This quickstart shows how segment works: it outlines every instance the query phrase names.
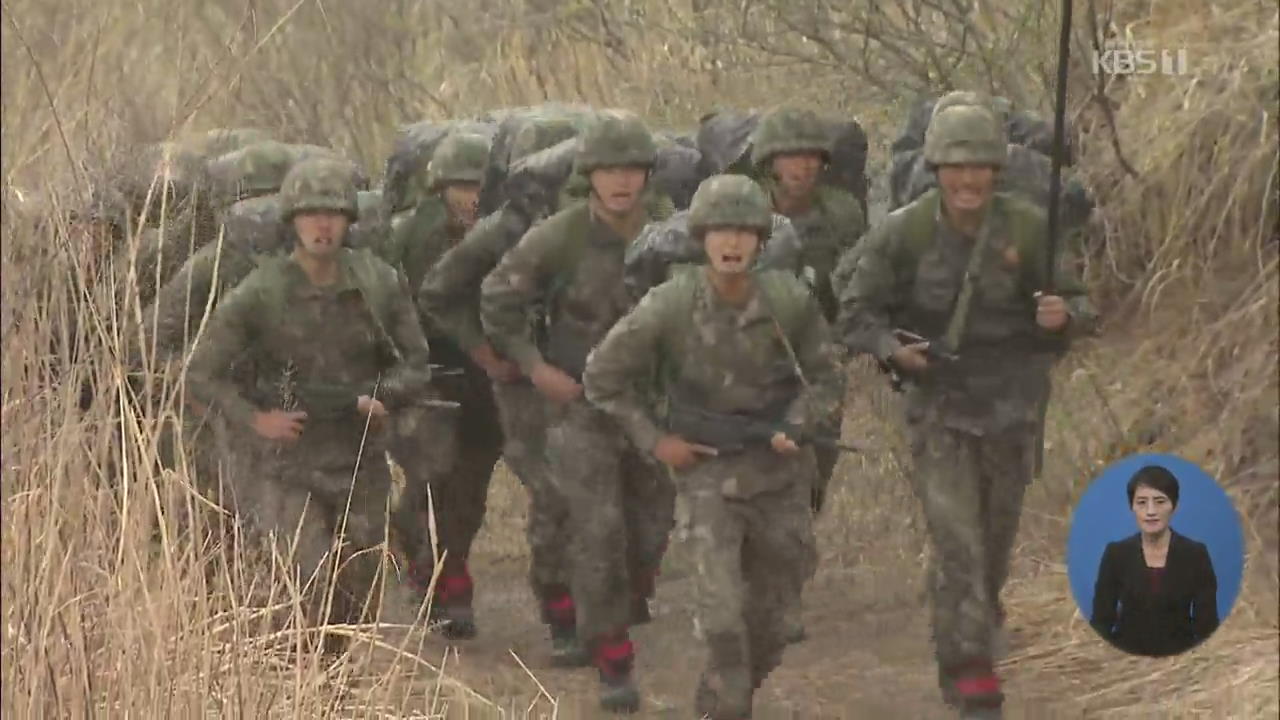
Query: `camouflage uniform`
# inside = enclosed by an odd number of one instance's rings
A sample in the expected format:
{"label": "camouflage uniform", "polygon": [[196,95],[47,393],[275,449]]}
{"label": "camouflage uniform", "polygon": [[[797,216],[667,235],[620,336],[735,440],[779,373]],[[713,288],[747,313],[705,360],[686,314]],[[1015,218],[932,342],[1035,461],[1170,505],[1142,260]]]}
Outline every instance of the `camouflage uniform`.
{"label": "camouflage uniform", "polygon": [[[545,401],[526,379],[491,383],[502,431],[504,460],[529,493],[529,523],[526,528],[530,551],[530,583],[544,620],[552,631],[552,660],[560,665],[580,664],[582,653],[576,641],[575,614],[564,557],[568,540],[568,509],[550,477],[547,462],[547,409]],[[512,206],[503,205],[496,213],[480,219],[463,240],[430,269],[419,292],[419,305],[434,325],[467,355],[488,341],[480,321],[480,283],[529,227],[529,220]],[[573,124],[552,119],[526,124],[512,142],[512,162],[576,135]]]}
{"label": "camouflage uniform", "polygon": [[[442,366],[435,383],[445,399],[461,405],[456,416],[435,418],[420,429],[418,436],[397,444],[392,453],[408,474],[419,474],[431,493],[440,554],[444,553],[443,568],[436,584],[432,613],[446,623],[444,629],[452,637],[469,637],[476,633],[472,611],[473,581],[466,566],[471,546],[482,525],[490,480],[502,446],[500,426],[487,375],[444,333],[433,325],[425,312],[421,316],[437,366]],[[445,252],[460,242],[466,230],[445,211],[424,227],[412,222],[412,232],[398,231],[384,249],[384,259],[404,273],[415,296],[426,275]],[[438,199],[450,183],[482,183],[490,142],[480,135],[453,134],[440,143],[430,163],[428,190]],[[411,574],[420,590],[427,590],[439,554],[429,552],[414,559]],[[440,463],[441,438],[451,439],[454,446],[448,451],[452,464]],[[426,510],[426,496],[414,499]],[[450,428],[436,427],[444,421]]]}
{"label": "camouflage uniform", "polygon": [[[569,589],[565,553],[568,542],[568,511],[563,498],[552,482],[546,459],[546,402],[526,379],[513,382],[492,382],[491,389],[498,409],[503,439],[502,458],[528,491],[530,502],[526,532],[530,548],[530,583],[545,623],[550,626],[553,640],[553,661],[560,665],[581,663],[581,652],[576,641],[575,610]],[[480,220],[460,243],[449,250],[427,273],[419,292],[419,306],[437,329],[446,334],[457,347],[467,354],[488,342],[479,316],[481,282],[529,227],[528,218],[505,204],[496,212]],[[551,119],[532,122],[521,129],[512,142],[512,163],[573,136],[577,132],[572,122]]]}
{"label": "camouflage uniform", "polygon": [[239,284],[261,261],[281,250],[289,251],[291,228],[280,224],[280,205],[277,193],[294,162],[287,145],[273,141],[251,144],[219,158],[209,166],[214,181],[233,202],[221,212],[222,242],[209,243],[196,252],[158,292],[155,303],[143,314],[159,347],[170,352],[180,351],[194,335],[207,304]]}
{"label": "camouflage uniform", "polygon": [[[914,110],[902,135],[894,142],[891,175],[891,210],[905,205],[937,186],[937,178],[921,149],[929,117],[949,107],[961,105],[987,106],[994,111],[1010,136],[1005,163],[997,177],[996,192],[1018,196],[1047,209],[1052,173],[1052,127],[1031,113],[1012,111],[1009,100],[999,97],[993,98],[970,91],[953,91],[932,102],[924,102]],[[1061,246],[1065,255],[1078,261],[1086,255],[1085,243],[1093,201],[1080,179],[1071,173],[1072,151],[1069,136],[1063,150],[1063,176],[1060,194]],[[1047,394],[1043,399],[1036,443],[1036,474],[1040,473],[1043,456],[1043,434],[1049,399]],[[838,288],[845,282],[856,264],[856,254],[851,253],[842,258],[832,283]]]}
{"label": "camouflage uniform", "polygon": [[[900,345],[891,330],[904,327],[931,339],[948,332],[959,339],[957,361],[932,366],[921,376],[911,378],[906,394],[907,422],[914,460],[913,483],[923,508],[934,553],[928,575],[940,682],[946,697],[973,712],[999,706],[1002,699],[993,669],[992,638],[1003,617],[999,595],[1006,578],[1025,487],[1031,478],[1033,445],[1040,404],[1047,391],[1050,367],[1063,350],[1064,337],[1038,328],[1033,293],[1045,287],[1046,222],[1041,210],[1017,198],[996,194],[978,236],[988,238],[975,267],[967,256],[978,242],[952,229],[937,191],[932,191],[891,215],[863,241],[854,270],[841,299],[841,330],[848,347],[886,362]],[[981,107],[952,107],[934,117],[924,151],[931,164],[1004,164],[1006,149],[1003,133],[991,112]],[[1095,321],[1082,284],[1065,262],[1058,262],[1053,290],[1066,299],[1071,316],[1065,337],[1088,332]],[[970,267],[974,270],[967,310],[957,299]]]}
{"label": "camouflage uniform", "polygon": [[[603,683],[601,701],[607,708],[628,709],[638,706],[639,698],[630,678],[634,657],[628,633],[636,609],[647,607],[673,518],[674,490],[669,479],[646,453],[637,452],[609,417],[580,400],[552,409],[547,439],[551,475],[568,501],[572,530],[571,587],[577,613],[578,634],[593,652]],[[630,307],[623,281],[623,258],[629,238],[622,237],[595,214],[589,201],[573,204],[532,229],[502,260],[482,285],[481,315],[486,333],[500,352],[514,360],[527,375],[545,360],[570,375],[580,375],[589,350]],[[579,138],[576,172],[586,175],[601,167],[650,166],[657,151],[651,135],[638,118],[628,113],[605,111]],[[547,307],[546,340],[540,349],[528,332],[528,311],[539,300]]]}
{"label": "camouflage uniform", "polygon": [[[189,372],[190,394],[225,418],[232,432],[240,432],[240,452],[253,457],[255,470],[233,477],[223,496],[241,519],[278,542],[297,537],[292,557],[303,582],[325,566],[334,536],[343,536],[338,585],[336,622],[359,622],[364,601],[374,591],[392,479],[383,457],[386,439],[355,410],[358,395],[377,396],[394,417],[425,393],[430,378],[427,349],[407,288],[394,269],[365,253],[342,249],[335,259],[341,270],[336,284],[314,287],[293,257],[278,256],[258,267],[215,309],[207,336],[197,344]],[[356,192],[339,163],[316,159],[292,169],[281,191],[282,223],[290,223],[296,213],[312,210],[340,210],[356,218]],[[303,409],[309,413],[302,436],[293,444],[267,441],[248,430],[256,412],[270,408]],[[230,369],[243,356],[252,360],[252,374],[237,383]]]}
{"label": "camouflage uniform", "polygon": [[132,270],[139,307],[151,302],[157,289],[195,252],[216,238],[217,226],[215,212],[219,197],[202,158],[189,149],[175,143],[167,142],[146,146],[128,161],[123,176],[110,182],[118,188],[119,208],[129,217],[116,219],[120,232],[115,253],[117,278],[123,281]]}
{"label": "camouflage uniform", "polygon": [[[668,403],[687,403],[714,413],[753,416],[787,430],[797,439],[818,429],[842,398],[843,378],[821,309],[805,284],[786,271],[755,271],[753,294],[743,307],[730,306],[719,299],[703,268],[688,268],[651,292],[613,328],[590,357],[584,381],[589,400],[615,418],[639,448],[654,448],[665,433],[648,397],[638,393],[653,365],[663,369],[662,393]],[[738,453],[703,459],[690,468],[673,474],[681,499],[682,536],[686,530],[697,567],[695,624],[710,653],[696,697],[696,711],[715,720],[733,720],[750,716],[753,692],[779,663],[786,641],[785,615],[817,561],[808,492],[817,469],[810,449],[784,456],[763,443]],[[757,184],[743,176],[716,176],[704,182],[692,200],[690,228],[698,236],[717,226],[753,227],[765,241],[772,225],[767,197]],[[798,375],[787,346],[794,351],[807,384]]]}
{"label": "camouflage uniform", "polygon": [[[866,221],[860,204],[854,196],[842,190],[819,184],[816,189],[810,208],[804,213],[789,217],[802,241],[802,261],[827,322],[834,322],[837,310],[836,297],[832,288],[831,277],[842,254],[853,247],[866,230]],[[752,161],[762,178],[765,189],[776,199],[776,181],[772,178],[769,162],[779,154],[817,152],[828,162],[831,158],[833,139],[829,128],[818,116],[810,111],[783,109],[764,115],[752,138]],[[838,458],[838,451],[825,447],[815,449],[819,467],[818,482],[813,494],[814,509],[821,507]],[[827,425],[826,432],[838,434],[842,416],[839,407]]]}

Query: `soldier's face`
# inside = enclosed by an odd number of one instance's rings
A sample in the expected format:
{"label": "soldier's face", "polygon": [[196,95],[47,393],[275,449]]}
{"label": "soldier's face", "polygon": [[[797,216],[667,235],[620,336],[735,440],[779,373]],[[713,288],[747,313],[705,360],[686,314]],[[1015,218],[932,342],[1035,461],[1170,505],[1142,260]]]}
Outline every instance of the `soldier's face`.
{"label": "soldier's face", "polygon": [[648,171],[645,167],[624,166],[618,167],[599,168],[591,172],[589,180],[593,191],[606,211],[618,215],[628,214],[640,204],[642,192],[648,178]]}
{"label": "soldier's face", "polygon": [[704,245],[711,267],[716,273],[730,275],[747,273],[753,265],[759,250],[759,235],[756,230],[748,228],[723,227],[710,229],[705,233]]}
{"label": "soldier's face", "polygon": [[944,202],[950,211],[971,212],[983,209],[993,196],[997,169],[988,165],[944,165],[937,168],[938,184],[941,190]]}
{"label": "soldier's face", "polygon": [[449,183],[444,190],[444,197],[450,216],[455,223],[469,230],[477,221],[478,203],[481,187],[480,183]]}
{"label": "soldier's face", "polygon": [[309,211],[296,214],[293,220],[294,228],[302,248],[308,254],[314,257],[328,257],[340,251],[350,223],[346,214],[334,211]]}
{"label": "soldier's face", "polygon": [[1153,488],[1139,485],[1135,490],[1132,507],[1140,531],[1147,534],[1160,534],[1169,526],[1171,516],[1174,510],[1174,505],[1166,494]]}
{"label": "soldier's face", "polygon": [[807,152],[803,153],[785,153],[774,156],[772,160],[772,171],[783,190],[793,196],[806,196],[813,191],[817,184],[818,178],[823,166],[823,156],[818,153]]}

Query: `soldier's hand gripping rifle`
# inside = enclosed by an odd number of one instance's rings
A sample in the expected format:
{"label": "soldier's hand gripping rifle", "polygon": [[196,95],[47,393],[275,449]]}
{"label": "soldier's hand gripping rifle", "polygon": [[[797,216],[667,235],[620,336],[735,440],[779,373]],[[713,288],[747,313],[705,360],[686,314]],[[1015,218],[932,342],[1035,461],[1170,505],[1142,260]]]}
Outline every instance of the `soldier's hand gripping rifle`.
{"label": "soldier's hand gripping rifle", "polygon": [[[297,408],[306,412],[309,420],[332,420],[355,419],[358,414],[358,398],[363,395],[374,396],[374,391],[365,384],[345,383],[310,383],[296,385],[292,391]],[[425,398],[413,401],[416,406],[446,409],[457,409],[460,403],[449,401]]]}
{"label": "soldier's hand gripping rifle", "polygon": [[[955,362],[959,359],[958,355],[949,351],[945,340],[939,339],[930,339],[905,329],[894,329],[893,334],[903,345],[922,345],[917,349],[933,364],[943,364]],[[889,361],[880,361],[880,369],[889,376],[892,389],[896,392],[900,392],[907,378]]]}
{"label": "soldier's hand gripping rifle", "polygon": [[757,416],[715,412],[681,404],[672,403],[667,413],[667,425],[670,432],[683,438],[687,441],[714,449],[716,457],[744,452],[751,447],[770,445],[775,434],[781,432],[798,444],[807,444],[838,449],[845,452],[860,453],[862,448],[841,442],[839,437],[815,433],[802,433],[787,423]]}

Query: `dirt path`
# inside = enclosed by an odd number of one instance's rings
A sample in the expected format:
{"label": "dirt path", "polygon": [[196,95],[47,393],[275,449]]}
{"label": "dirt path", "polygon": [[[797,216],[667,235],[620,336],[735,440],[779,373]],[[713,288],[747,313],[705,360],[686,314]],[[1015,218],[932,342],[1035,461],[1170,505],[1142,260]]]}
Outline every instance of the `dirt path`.
{"label": "dirt path", "polygon": [[[804,613],[809,639],[790,648],[756,697],[755,720],[955,718],[940,701],[930,640],[929,617],[921,590],[926,544],[917,508],[904,475],[905,449],[893,419],[895,398],[883,390],[883,379],[872,373],[854,373],[852,387],[872,388],[871,392],[851,392],[844,433],[874,450],[842,459],[827,507],[816,526],[820,557],[818,573],[805,592]],[[1062,558],[1071,501],[1100,451],[1071,418],[1096,416],[1085,403],[1090,396],[1065,389],[1052,416],[1047,464],[1054,472],[1029,488],[1005,600],[1011,634],[1010,651],[1000,670],[1006,686],[1006,718],[1181,717],[1220,707],[1212,687],[1241,687],[1240,654],[1253,658],[1243,707],[1273,707],[1276,683],[1263,672],[1274,665],[1274,635],[1255,639],[1250,628],[1230,623],[1200,650],[1162,664],[1126,658],[1106,647],[1081,620],[1069,592]],[[424,718],[553,717],[568,719],[608,717],[597,708],[595,671],[553,669],[548,662],[549,643],[526,584],[525,491],[500,467],[491,489],[488,516],[470,562],[477,582],[476,610],[481,636],[450,649],[442,638],[429,634],[422,642],[421,656],[438,665],[444,657],[444,671],[503,710],[435,706]],[[669,552],[659,582],[654,622],[634,631],[643,708],[636,717],[693,719],[692,696],[703,661],[702,645],[692,636],[690,564],[684,547],[676,541]],[[412,678],[418,692],[430,694],[436,674],[421,671]],[[1177,681],[1189,671],[1197,683]]]}

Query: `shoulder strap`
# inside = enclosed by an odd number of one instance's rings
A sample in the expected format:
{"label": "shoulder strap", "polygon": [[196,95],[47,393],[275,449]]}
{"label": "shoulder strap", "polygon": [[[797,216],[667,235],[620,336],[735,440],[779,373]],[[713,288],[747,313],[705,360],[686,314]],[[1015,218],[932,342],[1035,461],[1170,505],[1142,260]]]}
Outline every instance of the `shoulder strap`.
{"label": "shoulder strap", "polygon": [[920,259],[934,241],[937,215],[940,200],[936,188],[928,191],[915,201],[901,210],[900,225],[891,261],[896,277],[907,278],[907,295],[914,284],[916,270]]}
{"label": "shoulder strap", "polygon": [[[555,300],[572,281],[573,275],[585,250],[586,238],[582,222],[575,218],[571,226],[572,231],[555,259],[556,265],[552,280],[548,288],[546,300],[549,306],[554,304]],[[582,204],[574,206],[564,212],[575,212],[589,219],[589,211],[586,207],[586,201],[578,201]],[[554,216],[546,222],[555,222]]]}
{"label": "shoulder strap", "polygon": [[[702,266],[696,265],[679,265],[672,268],[670,278],[663,284],[669,286],[663,292],[671,292],[675,299],[676,314],[680,325],[678,332],[666,334],[663,342],[659,372],[660,376],[669,381],[675,380],[679,375],[681,362],[685,355],[685,341],[690,329],[687,323],[692,316]],[[662,284],[650,292],[663,287]]]}
{"label": "shoulder strap", "polygon": [[795,333],[798,328],[804,306],[810,294],[798,295],[786,284],[791,278],[775,271],[761,273],[758,277],[760,296],[766,311],[772,318],[778,337],[786,351],[798,378],[803,386],[808,387],[809,384],[794,349]]}
{"label": "shoulder strap", "polygon": [[957,352],[966,327],[974,290],[976,276],[981,272],[982,261],[990,240],[991,228],[995,221],[994,214],[1000,211],[999,207],[993,206],[984,220],[978,235],[970,252],[958,297],[949,318],[944,339],[947,351],[953,353]]}

